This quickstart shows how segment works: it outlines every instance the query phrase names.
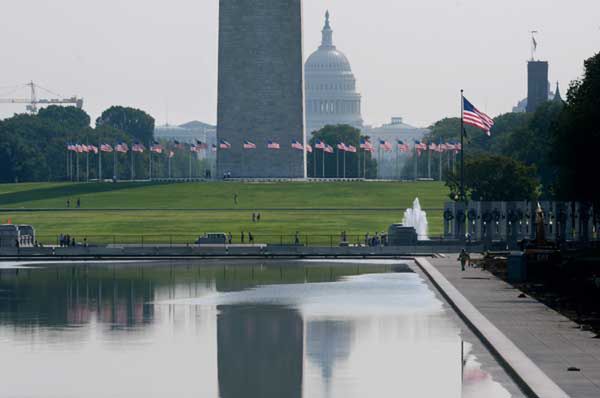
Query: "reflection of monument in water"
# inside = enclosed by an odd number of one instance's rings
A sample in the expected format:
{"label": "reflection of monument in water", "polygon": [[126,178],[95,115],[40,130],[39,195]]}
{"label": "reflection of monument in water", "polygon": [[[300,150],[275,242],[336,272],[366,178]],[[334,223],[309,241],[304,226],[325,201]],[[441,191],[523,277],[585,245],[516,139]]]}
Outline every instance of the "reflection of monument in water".
{"label": "reflection of monument in water", "polygon": [[220,398],[298,398],[302,397],[303,361],[303,322],[300,314],[295,310],[278,306],[247,306],[236,305],[232,306],[219,306],[218,324],[218,374]]}
{"label": "reflection of monument in water", "polygon": [[321,369],[321,376],[326,387],[328,396],[330,392],[333,371],[336,363],[345,360],[349,357],[351,349],[353,334],[353,326],[352,322],[346,321],[321,320],[309,321],[306,324],[306,347],[307,357],[316,365]]}

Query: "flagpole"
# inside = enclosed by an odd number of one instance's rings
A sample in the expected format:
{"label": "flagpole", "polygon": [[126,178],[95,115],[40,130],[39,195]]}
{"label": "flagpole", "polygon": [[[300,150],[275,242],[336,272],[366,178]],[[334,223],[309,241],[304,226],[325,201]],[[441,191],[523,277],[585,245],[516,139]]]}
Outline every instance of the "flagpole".
{"label": "flagpole", "polygon": [[397,141],[396,144],[396,158],[395,171],[396,179],[399,180],[400,180],[399,171],[399,146]]}
{"label": "flagpole", "polygon": [[428,147],[428,179],[431,179],[431,147]]}
{"label": "flagpole", "polygon": [[149,181],[153,180],[152,179],[152,148],[153,144],[151,141],[149,148]]}
{"label": "flagpole", "polygon": [[131,161],[130,176],[132,182],[134,179],[134,155],[133,146],[131,149]]}
{"label": "flagpole", "polygon": [[336,148],[336,178],[339,178],[339,155],[340,149],[338,148]]}
{"label": "flagpole", "polygon": [[99,148],[98,157],[99,162],[98,165],[98,182],[102,182],[102,152],[101,147],[102,145],[100,141],[99,144],[98,150]]}
{"label": "flagpole", "polygon": [[113,152],[113,172],[113,179],[115,180],[119,179],[117,177],[117,158],[116,154],[117,154],[116,148]]}
{"label": "flagpole", "polygon": [[89,144],[88,146],[88,152],[86,152],[86,182],[89,182]]}
{"label": "flagpole", "polygon": [[414,180],[417,181],[418,179],[418,150],[416,144],[415,146],[415,153],[414,155],[415,159],[414,176]]}
{"label": "flagpole", "polygon": [[363,149],[363,177],[366,181],[366,157],[367,157],[366,153],[367,153],[366,149]]}
{"label": "flagpole", "polygon": [[442,171],[443,155],[443,151],[441,148],[441,140],[440,142],[440,146],[439,148],[438,146],[440,155],[439,162],[439,181],[442,181]]}
{"label": "flagpole", "polygon": [[190,146],[189,155],[189,179],[193,178],[192,177],[192,153],[191,148]]}
{"label": "flagpole", "polygon": [[322,153],[323,157],[322,162],[322,177],[324,180],[325,176],[325,148],[323,148]]}
{"label": "flagpole", "polygon": [[345,180],[346,176],[346,151],[344,151],[343,156],[343,177]]}
{"label": "flagpole", "polygon": [[460,134],[461,140],[460,163],[461,161],[460,168],[460,200],[463,201],[465,200],[464,172],[464,90],[461,89],[461,129]]}
{"label": "flagpole", "polygon": [[314,169],[313,178],[317,178],[317,167],[316,162],[317,164],[316,157],[317,149],[315,148],[313,148],[313,167]]}

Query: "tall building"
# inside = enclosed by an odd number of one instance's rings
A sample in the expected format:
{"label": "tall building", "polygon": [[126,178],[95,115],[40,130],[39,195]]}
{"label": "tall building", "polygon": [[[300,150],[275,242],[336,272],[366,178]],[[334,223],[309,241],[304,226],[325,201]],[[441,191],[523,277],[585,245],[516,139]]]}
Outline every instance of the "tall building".
{"label": "tall building", "polygon": [[[217,157],[217,174],[231,173],[231,177],[262,178],[302,178],[306,176],[306,154],[291,147],[292,139],[305,143],[302,56],[302,35],[301,0],[220,0],[218,104],[217,136],[219,141],[228,141],[232,148],[219,151]],[[244,139],[256,143],[257,149],[243,150]],[[267,149],[267,142],[271,140],[280,144],[281,150]]]}
{"label": "tall building", "polygon": [[327,125],[347,124],[362,129],[363,121],[361,114],[361,96],[356,90],[356,80],[347,57],[337,49],[333,42],[333,31],[330,24],[329,11],[326,15],[325,25],[322,31],[322,41],[320,47],[309,56],[305,64],[305,70],[306,120],[308,133],[318,130]]}
{"label": "tall building", "polygon": [[549,82],[548,77],[549,67],[548,62],[532,60],[528,62],[528,81],[527,112],[534,112],[542,104],[548,100],[549,96]]}

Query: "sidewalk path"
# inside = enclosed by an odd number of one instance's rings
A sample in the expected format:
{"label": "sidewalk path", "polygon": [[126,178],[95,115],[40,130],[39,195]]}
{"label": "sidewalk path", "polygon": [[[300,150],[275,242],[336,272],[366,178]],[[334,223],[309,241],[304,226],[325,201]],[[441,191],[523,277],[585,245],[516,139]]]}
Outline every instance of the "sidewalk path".
{"label": "sidewalk path", "polygon": [[[519,299],[520,291],[489,273],[478,269],[469,269],[461,273],[456,253],[443,258],[427,259],[473,306],[507,337],[552,380],[569,395],[574,398],[585,398],[600,397],[600,339],[596,338],[594,333],[580,330],[577,324],[541,303],[529,297]],[[581,371],[568,371],[570,367],[577,368]]]}

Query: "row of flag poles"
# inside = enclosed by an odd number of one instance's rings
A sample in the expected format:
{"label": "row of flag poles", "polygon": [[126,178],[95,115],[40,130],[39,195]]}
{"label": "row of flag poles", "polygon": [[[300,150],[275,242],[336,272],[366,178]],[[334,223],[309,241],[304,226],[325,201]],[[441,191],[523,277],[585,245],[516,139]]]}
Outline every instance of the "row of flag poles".
{"label": "row of flag poles", "polygon": [[[98,173],[98,179],[102,180],[103,173],[102,154],[113,154],[113,178],[117,179],[117,155],[130,153],[131,164],[130,171],[130,176],[131,180],[135,180],[134,154],[148,152],[149,158],[148,175],[151,180],[153,176],[153,161],[152,156],[166,155],[168,160],[168,176],[171,177],[171,161],[176,155],[175,149],[185,149],[187,145],[175,140],[168,146],[164,146],[155,140],[147,147],[138,142],[134,142],[131,146],[124,142],[119,142],[113,145],[106,143],[98,145],[68,143],[66,148],[69,155],[67,158],[67,176],[78,181],[80,180],[79,157],[80,154],[85,154],[86,158],[86,180],[89,180],[89,155],[97,155]],[[189,145],[189,176],[192,177],[192,154],[211,149],[215,153],[218,146],[214,145],[211,146],[196,139],[196,143]],[[73,164],[75,164],[75,170],[73,170]]]}
{"label": "row of flag poles", "polygon": [[[339,156],[343,155],[343,177],[346,178],[346,153],[353,153],[358,155],[358,173],[360,177],[360,150],[364,151],[363,160],[363,177],[366,177],[366,153],[378,151],[378,153],[392,152],[396,148],[397,160],[399,153],[415,152],[415,178],[418,178],[418,159],[425,152],[429,153],[428,168],[428,175],[431,176],[431,157],[433,153],[440,153],[439,171],[440,179],[442,174],[442,153],[460,154],[461,199],[465,199],[464,176],[464,139],[466,135],[465,125],[469,125],[482,130],[489,136],[494,123],[493,119],[479,110],[465,98],[461,89],[461,123],[460,142],[426,142],[417,140],[411,145],[399,139],[395,145],[385,140],[378,140],[375,145],[367,139],[360,139],[359,148],[341,142],[333,146],[321,140],[316,140],[313,146],[304,144],[297,140],[293,140],[290,145],[292,149],[314,154],[314,177],[317,174],[316,150],[322,150],[322,176],[325,177],[325,154],[336,154],[337,158],[336,166],[338,169],[336,173],[339,177]],[[134,153],[143,153],[148,149],[149,155],[148,175],[151,180],[153,173],[152,169],[153,165],[152,156],[167,154],[169,179],[171,175],[171,160],[177,153],[170,147],[166,147],[154,140],[147,149],[143,144],[135,141],[130,148],[126,142],[119,142],[114,145],[103,143],[98,146],[86,144],[67,143],[67,176],[73,177],[73,163],[75,159],[76,179],[80,181],[79,154],[86,154],[86,179],[89,180],[89,158],[90,154],[98,156],[98,178],[102,181],[102,153],[113,153],[113,178],[117,178],[117,153],[131,154],[131,180],[135,179],[134,158]],[[204,151],[216,152],[220,150],[232,150],[232,144],[225,140],[221,140],[217,145],[209,145],[198,140],[195,144],[189,145],[189,176],[192,177],[192,153],[198,153]],[[243,150],[253,150],[259,147],[250,140],[244,140],[242,146]],[[266,142],[266,148],[270,150],[281,150],[281,145],[277,142],[270,140]],[[178,149],[184,149],[186,145],[175,140],[171,143]]]}

